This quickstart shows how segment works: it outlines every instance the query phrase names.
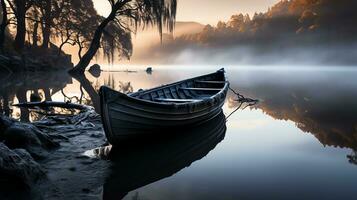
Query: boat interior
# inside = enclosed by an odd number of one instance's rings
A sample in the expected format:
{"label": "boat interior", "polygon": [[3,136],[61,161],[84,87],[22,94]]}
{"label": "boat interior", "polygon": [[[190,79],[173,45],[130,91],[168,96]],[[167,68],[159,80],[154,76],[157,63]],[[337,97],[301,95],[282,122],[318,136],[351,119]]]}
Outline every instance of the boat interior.
{"label": "boat interior", "polygon": [[216,94],[222,90],[227,82],[225,79],[224,73],[216,73],[192,79],[185,80],[177,83],[166,85],[161,87],[135,93],[130,96],[145,100],[163,103],[186,103],[200,101],[204,99],[212,96]]}

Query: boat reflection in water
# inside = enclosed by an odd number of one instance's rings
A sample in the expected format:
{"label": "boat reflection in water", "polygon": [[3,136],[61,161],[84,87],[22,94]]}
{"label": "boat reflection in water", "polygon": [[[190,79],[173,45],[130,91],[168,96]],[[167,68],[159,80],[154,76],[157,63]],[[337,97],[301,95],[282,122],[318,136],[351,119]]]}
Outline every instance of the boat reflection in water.
{"label": "boat reflection in water", "polygon": [[171,176],[184,168],[189,166],[195,161],[202,159],[224,139],[226,131],[225,117],[222,112],[216,117],[194,128],[177,130],[169,134],[164,134],[158,135],[153,138],[143,138],[142,140],[130,143],[127,142],[117,146],[103,148],[94,150],[98,157],[110,159],[113,163],[112,167],[106,179],[103,190],[103,199],[123,199],[129,192],[167,177]]}

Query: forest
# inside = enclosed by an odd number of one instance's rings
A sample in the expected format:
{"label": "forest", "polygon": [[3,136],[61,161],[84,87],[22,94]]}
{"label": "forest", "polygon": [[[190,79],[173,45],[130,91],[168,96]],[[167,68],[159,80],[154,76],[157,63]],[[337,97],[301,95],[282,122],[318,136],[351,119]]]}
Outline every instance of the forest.
{"label": "forest", "polygon": [[[285,51],[290,53],[298,51],[308,55],[309,49],[313,49],[314,54],[318,57],[319,52],[329,50],[327,57],[342,57],[338,62],[346,64],[355,64],[357,60],[351,59],[356,43],[357,28],[355,24],[357,17],[355,10],[357,6],[357,2],[350,0],[345,1],[331,0],[283,0],[274,5],[265,13],[255,13],[253,17],[242,13],[232,15],[228,22],[219,21],[216,26],[206,25],[204,29],[200,33],[188,34],[176,37],[169,35],[165,35],[165,42],[163,46],[159,45],[153,45],[150,52],[156,52],[155,55],[161,55],[160,58],[170,57],[168,60],[189,49],[192,52],[211,51],[209,54],[224,52],[228,49],[233,49],[238,52],[231,53],[235,56],[241,55],[247,57],[245,52],[250,51],[255,55],[261,56],[273,54],[280,54]],[[261,59],[264,64],[267,64],[267,60]],[[238,51],[239,47],[243,50]],[[345,55],[338,54],[343,52]],[[332,60],[326,60],[328,63]],[[335,49],[334,53],[331,49]]]}
{"label": "forest", "polygon": [[[63,47],[67,45],[75,46],[78,50],[78,56],[81,60],[72,71],[82,73],[89,64],[92,58],[101,54],[110,61],[114,60],[114,57],[118,59],[123,58],[129,59],[132,54],[133,46],[131,40],[131,34],[136,32],[139,27],[144,28],[150,26],[155,26],[161,34],[164,25],[172,32],[176,14],[176,0],[162,0],[158,1],[150,0],[108,0],[111,6],[111,11],[107,17],[100,16],[95,9],[92,0],[86,0],[81,1],[73,0],[1,0],[1,8],[0,49],[2,54],[21,57],[24,62],[29,60],[26,58],[41,57],[42,54],[64,56]],[[5,62],[6,58],[1,58]]]}

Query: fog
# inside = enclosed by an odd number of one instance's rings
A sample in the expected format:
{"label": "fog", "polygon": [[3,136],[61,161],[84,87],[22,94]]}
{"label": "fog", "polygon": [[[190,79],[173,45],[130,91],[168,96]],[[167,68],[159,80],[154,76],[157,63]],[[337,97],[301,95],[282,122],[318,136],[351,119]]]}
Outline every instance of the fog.
{"label": "fog", "polygon": [[357,52],[356,45],[341,45],[318,47],[307,47],[287,48],[279,47],[275,49],[263,48],[258,48],[250,46],[219,48],[189,47],[176,50],[166,50],[164,44],[161,48],[154,50],[149,48],[148,50],[140,49],[141,55],[134,55],[130,63],[139,64],[154,64],[177,65],[285,65],[320,65],[324,66],[339,65],[343,65],[352,66],[357,64]]}
{"label": "fog", "polygon": [[191,33],[175,37],[167,37],[162,44],[152,45],[147,49],[140,49],[141,53],[133,57],[132,62],[136,63],[165,64],[195,64],[200,65],[204,64],[215,65],[327,65],[345,65],[352,66],[357,64],[356,52],[357,36],[357,29],[355,25],[357,17],[355,13],[356,1],[349,0],[345,2],[324,0],[318,1],[290,0],[292,1],[281,1],[263,13],[258,13],[251,17],[242,13],[238,13],[232,16],[228,21],[220,22],[215,26],[206,26],[200,33]]}
{"label": "fog", "polygon": [[[162,41],[156,28],[150,28],[143,30],[139,29],[137,34],[133,34],[133,54],[129,61],[116,59],[113,65],[233,65],[291,65],[346,66],[353,66],[357,64],[356,48],[357,44],[357,30],[355,23],[357,17],[355,13],[356,1],[349,0],[345,2],[324,0],[318,1],[290,0],[292,1],[280,1],[264,12],[255,14],[251,16],[231,11],[224,13],[232,18],[228,18],[214,26],[206,25],[195,22],[177,22],[173,33],[163,32]],[[104,65],[107,61],[99,55],[95,61]],[[75,62],[77,61],[75,49],[71,53]],[[217,12],[211,15],[217,17]]]}

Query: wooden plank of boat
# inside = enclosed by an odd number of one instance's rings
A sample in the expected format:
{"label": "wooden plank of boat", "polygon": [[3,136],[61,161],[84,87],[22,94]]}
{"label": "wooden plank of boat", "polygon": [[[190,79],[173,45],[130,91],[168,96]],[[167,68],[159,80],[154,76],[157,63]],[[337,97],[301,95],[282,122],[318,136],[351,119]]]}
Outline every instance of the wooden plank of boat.
{"label": "wooden plank of boat", "polygon": [[201,99],[173,99],[159,98],[154,99],[157,101],[166,102],[174,102],[178,103],[182,102],[180,103],[185,102],[194,102],[203,100]]}
{"label": "wooden plank of boat", "polygon": [[[129,95],[121,93],[104,86],[100,88],[101,112],[103,125],[108,141],[112,144],[116,144],[129,138],[143,134],[159,132],[165,129],[170,129],[180,126],[193,126],[201,123],[216,116],[220,113],[228,91],[229,84],[226,79],[223,69],[213,73],[188,79],[151,89],[137,92]],[[222,83],[215,88],[209,87],[213,83]]]}
{"label": "wooden plank of boat", "polygon": [[203,81],[197,80],[194,82],[199,83],[206,83],[219,84],[223,84],[228,82],[226,81]]}
{"label": "wooden plank of boat", "polygon": [[185,88],[183,87],[178,89],[185,90],[200,91],[221,91],[221,88]]}

